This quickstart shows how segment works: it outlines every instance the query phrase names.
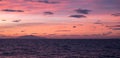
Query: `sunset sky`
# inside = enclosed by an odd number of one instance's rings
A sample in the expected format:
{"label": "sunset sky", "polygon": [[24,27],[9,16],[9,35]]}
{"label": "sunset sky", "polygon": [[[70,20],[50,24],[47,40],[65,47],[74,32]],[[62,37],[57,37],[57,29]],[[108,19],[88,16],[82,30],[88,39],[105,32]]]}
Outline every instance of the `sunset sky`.
{"label": "sunset sky", "polygon": [[0,0],[0,38],[9,37],[15,37],[27,35],[32,35],[45,37],[50,38],[120,38],[120,0]]}

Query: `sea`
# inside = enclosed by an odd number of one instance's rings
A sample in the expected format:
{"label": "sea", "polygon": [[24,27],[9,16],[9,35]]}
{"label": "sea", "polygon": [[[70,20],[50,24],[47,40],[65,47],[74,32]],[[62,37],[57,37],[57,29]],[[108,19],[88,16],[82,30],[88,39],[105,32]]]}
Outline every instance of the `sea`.
{"label": "sea", "polygon": [[0,58],[120,58],[120,39],[0,39]]}

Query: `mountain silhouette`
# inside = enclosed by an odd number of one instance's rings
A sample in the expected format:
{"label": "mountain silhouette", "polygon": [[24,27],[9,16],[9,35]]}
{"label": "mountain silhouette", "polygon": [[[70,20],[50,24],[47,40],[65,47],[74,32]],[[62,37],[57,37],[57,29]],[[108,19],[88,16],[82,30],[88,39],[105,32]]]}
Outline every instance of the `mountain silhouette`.
{"label": "mountain silhouette", "polygon": [[18,37],[20,39],[47,39],[45,37],[41,37],[33,35],[26,35]]}

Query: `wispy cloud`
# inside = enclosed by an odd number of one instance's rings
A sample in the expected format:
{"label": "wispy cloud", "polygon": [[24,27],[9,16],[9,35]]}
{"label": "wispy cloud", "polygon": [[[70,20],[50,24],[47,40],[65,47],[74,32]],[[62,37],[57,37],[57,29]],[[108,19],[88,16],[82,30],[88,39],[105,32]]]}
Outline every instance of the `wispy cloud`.
{"label": "wispy cloud", "polygon": [[4,32],[5,31],[0,31],[0,32]]}
{"label": "wispy cloud", "polygon": [[20,22],[22,20],[18,19],[20,20],[14,20],[11,22]]}
{"label": "wispy cloud", "polygon": [[120,30],[120,25],[118,24],[116,25],[115,25],[106,26],[113,30]]}
{"label": "wispy cloud", "polygon": [[104,24],[100,21],[102,20],[97,20],[97,21],[93,23],[95,24]]}
{"label": "wispy cloud", "polygon": [[30,33],[33,35],[37,34],[39,33]]}
{"label": "wispy cloud", "polygon": [[117,25],[107,26],[108,27],[112,27],[110,28],[115,27],[120,27],[120,25],[118,24]]}
{"label": "wispy cloud", "polygon": [[91,34],[91,36],[103,36],[100,34]]}
{"label": "wispy cloud", "polygon": [[58,30],[55,32],[70,32],[72,30]]}
{"label": "wispy cloud", "polygon": [[116,14],[111,14],[114,16],[120,16],[120,13],[114,13]]}
{"label": "wispy cloud", "polygon": [[113,32],[110,31],[106,33],[103,33],[103,36],[112,34]]}
{"label": "wispy cloud", "polygon": [[0,38],[8,37],[6,35],[0,34]]}

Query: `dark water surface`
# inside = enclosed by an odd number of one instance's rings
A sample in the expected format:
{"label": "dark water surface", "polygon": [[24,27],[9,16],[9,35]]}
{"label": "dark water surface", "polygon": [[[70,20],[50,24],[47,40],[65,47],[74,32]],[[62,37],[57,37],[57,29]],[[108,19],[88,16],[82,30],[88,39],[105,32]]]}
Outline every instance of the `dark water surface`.
{"label": "dark water surface", "polygon": [[104,39],[100,40],[99,38],[99,40],[95,39],[83,39],[67,40],[63,39],[59,40],[53,39],[8,39],[10,40],[1,39],[0,42],[0,58],[120,58],[120,39]]}

